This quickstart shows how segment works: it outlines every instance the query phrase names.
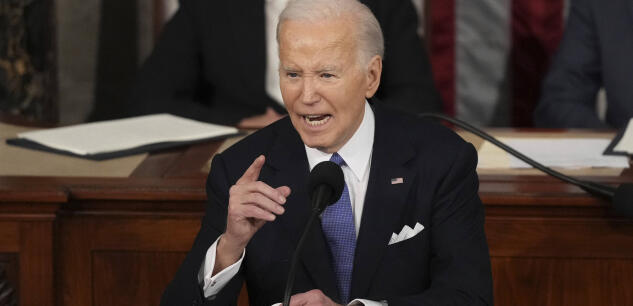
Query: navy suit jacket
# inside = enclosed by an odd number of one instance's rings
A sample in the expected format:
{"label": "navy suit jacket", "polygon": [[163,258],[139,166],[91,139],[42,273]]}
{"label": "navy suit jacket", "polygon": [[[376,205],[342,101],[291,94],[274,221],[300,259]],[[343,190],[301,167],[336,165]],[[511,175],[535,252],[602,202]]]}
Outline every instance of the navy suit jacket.
{"label": "navy suit jacket", "polygon": [[[350,297],[389,301],[389,305],[492,305],[492,286],[490,262],[484,230],[484,208],[478,196],[477,160],[475,148],[444,127],[373,104],[375,116],[375,136],[369,179],[355,255]],[[303,143],[287,117],[248,137],[214,158],[207,183],[208,205],[201,229],[190,252],[164,294],[161,305],[234,305],[242,284],[246,280],[251,305],[269,305],[281,301],[293,251],[310,214],[310,205],[306,187],[309,167]],[[249,242],[240,271],[213,301],[204,301],[197,276],[207,249],[225,229],[229,189],[260,153],[267,157],[259,179],[273,187],[288,185],[292,191],[285,205],[285,213],[262,227]],[[312,227],[303,250],[293,292],[298,293],[318,288],[335,301],[339,298],[328,247],[322,233],[320,221],[316,221]],[[418,221],[426,228],[413,238],[388,246],[392,233],[399,233],[405,224],[414,227]],[[391,184],[391,178],[403,178],[403,184]]]}
{"label": "navy suit jacket", "polygon": [[[264,113],[267,106],[271,107],[282,113],[286,112],[280,104],[270,98],[265,91],[266,52],[264,0],[221,1],[207,0],[181,0],[179,9],[175,15],[165,26],[153,51],[139,72],[137,83],[133,91],[128,113],[136,115],[151,113],[166,112],[202,121],[231,125],[238,123],[243,118]],[[362,0],[373,12],[380,23],[385,37],[385,55],[380,89],[376,95],[386,103],[409,112],[414,113],[442,110],[438,91],[434,87],[429,60],[416,33],[417,17],[410,0]]]}
{"label": "navy suit jacket", "polygon": [[[543,84],[542,97],[534,116],[536,126],[545,127],[579,127],[590,128],[623,127],[633,115],[633,1],[627,0],[572,0],[571,10],[564,35],[551,68]],[[600,121],[596,112],[595,102],[597,92],[601,87],[605,87],[608,103],[605,123]]]}

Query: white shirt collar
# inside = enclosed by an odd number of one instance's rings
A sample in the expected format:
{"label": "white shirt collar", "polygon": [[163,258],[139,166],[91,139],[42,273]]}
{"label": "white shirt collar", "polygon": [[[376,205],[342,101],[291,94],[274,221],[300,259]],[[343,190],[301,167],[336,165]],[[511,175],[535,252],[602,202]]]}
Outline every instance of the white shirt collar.
{"label": "white shirt collar", "polygon": [[[359,181],[367,174],[373,146],[375,125],[375,120],[373,112],[367,101],[365,107],[363,120],[354,134],[342,148],[337,152],[343,159]],[[333,154],[323,152],[317,149],[308,147],[304,145],[311,170],[320,162],[329,160]]]}

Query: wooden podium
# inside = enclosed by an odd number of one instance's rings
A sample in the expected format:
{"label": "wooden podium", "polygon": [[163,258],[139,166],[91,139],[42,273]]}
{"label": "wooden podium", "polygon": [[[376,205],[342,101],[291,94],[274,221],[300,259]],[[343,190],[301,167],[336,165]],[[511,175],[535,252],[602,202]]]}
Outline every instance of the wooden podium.
{"label": "wooden podium", "polygon": [[[127,178],[91,178],[0,176],[0,273],[3,290],[11,290],[21,305],[157,305],[163,290],[172,277],[192,244],[204,213],[205,197],[205,164],[221,144],[214,142],[150,154]],[[605,201],[588,195],[580,189],[541,175],[481,174],[480,179],[480,195],[486,207],[486,230],[491,254],[496,305],[633,305],[633,220],[614,215]],[[633,171],[627,170],[616,176],[599,176],[586,178],[609,184],[633,181]]]}

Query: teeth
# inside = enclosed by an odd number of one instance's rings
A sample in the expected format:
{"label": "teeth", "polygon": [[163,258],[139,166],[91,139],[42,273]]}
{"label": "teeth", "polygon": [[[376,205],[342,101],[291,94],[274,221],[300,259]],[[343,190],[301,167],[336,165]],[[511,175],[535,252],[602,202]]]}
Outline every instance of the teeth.
{"label": "teeth", "polygon": [[[306,123],[307,123],[311,126],[317,126],[325,124],[329,120],[331,116],[327,115],[306,115],[308,116],[304,116]],[[320,120],[315,120],[319,118],[323,118]]]}

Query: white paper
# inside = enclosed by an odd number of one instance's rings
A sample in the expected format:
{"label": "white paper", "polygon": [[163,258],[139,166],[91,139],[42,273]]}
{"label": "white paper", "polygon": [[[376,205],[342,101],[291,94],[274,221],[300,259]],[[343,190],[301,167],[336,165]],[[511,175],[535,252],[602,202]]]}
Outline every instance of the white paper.
{"label": "white paper", "polygon": [[[610,139],[598,138],[499,138],[500,141],[529,157],[549,167],[555,167],[571,169],[586,168],[628,168],[628,157],[624,156],[606,156],[602,154],[610,142]],[[485,142],[479,150],[479,168],[530,168],[531,166],[516,158],[502,151],[489,142]]]}
{"label": "white paper", "polygon": [[622,137],[613,149],[614,152],[624,152],[628,154],[633,154],[633,119],[630,119],[628,123],[625,131]]}
{"label": "white paper", "polygon": [[88,155],[118,151],[156,143],[169,142],[190,141],[238,133],[237,128],[205,123],[168,114],[157,114],[138,117],[89,123],[65,127],[18,133],[18,137],[33,141],[55,149],[67,151],[81,155]]}

